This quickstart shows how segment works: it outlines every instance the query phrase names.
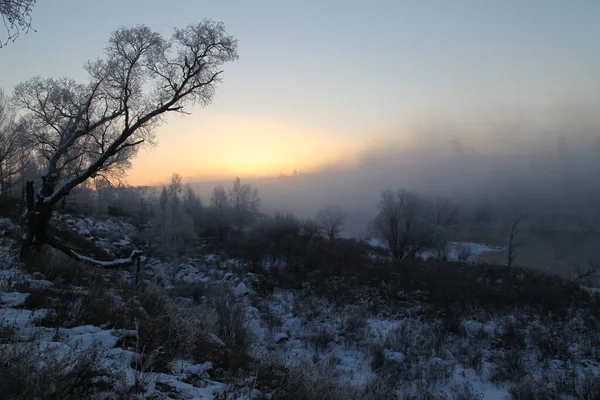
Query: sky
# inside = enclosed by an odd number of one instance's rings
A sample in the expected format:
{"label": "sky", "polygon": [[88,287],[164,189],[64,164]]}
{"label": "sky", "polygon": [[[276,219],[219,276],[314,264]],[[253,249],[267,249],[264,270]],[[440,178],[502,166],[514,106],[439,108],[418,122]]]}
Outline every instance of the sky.
{"label": "sky", "polygon": [[126,178],[130,184],[153,184],[166,181],[174,171],[189,179],[204,180],[240,177],[276,176],[294,171],[311,172],[346,166],[358,168],[367,160],[377,159],[381,150],[388,159],[414,148],[426,156],[428,148],[456,149],[456,143],[483,154],[526,152],[576,138],[583,147],[598,134],[597,114],[600,104],[600,1],[551,1],[424,1],[201,1],[107,0],[101,1],[55,0],[38,2],[33,13],[33,31],[0,50],[0,86],[10,93],[16,84],[36,75],[50,77],[67,76],[85,82],[84,62],[100,56],[113,28],[145,24],[167,36],[173,29],[208,18],[223,21],[228,32],[239,40],[239,60],[225,66],[224,78],[210,107],[191,109],[192,115],[171,117],[157,130],[158,146],[141,150]]}

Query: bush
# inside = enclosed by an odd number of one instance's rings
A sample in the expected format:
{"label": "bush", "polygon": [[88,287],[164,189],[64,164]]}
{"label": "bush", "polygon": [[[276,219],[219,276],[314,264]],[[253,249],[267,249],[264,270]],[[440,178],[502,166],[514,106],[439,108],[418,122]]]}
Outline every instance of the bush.
{"label": "bush", "polygon": [[33,256],[28,260],[27,265],[30,272],[39,272],[43,274],[46,279],[52,281],[58,286],[78,285],[79,286],[89,286],[91,283],[100,279],[99,275],[95,270],[95,268],[81,263],[51,248],[46,247],[41,249],[39,254]]}
{"label": "bush", "polygon": [[506,381],[513,382],[520,382],[526,374],[525,366],[523,358],[524,355],[522,349],[515,347],[508,348],[491,358],[493,365],[491,372],[490,380],[493,382],[502,382]]}
{"label": "bush", "polygon": [[560,360],[567,361],[571,356],[569,349],[569,339],[561,330],[560,328],[551,323],[548,327],[537,326],[533,327],[529,330],[529,339],[532,344],[537,347],[537,352],[540,360],[546,363],[551,360]]}
{"label": "bush", "polygon": [[452,388],[451,393],[450,400],[479,400],[483,399],[483,395],[475,393],[471,385],[467,381],[462,385],[456,385]]}
{"label": "bush", "polygon": [[463,367],[467,367],[472,369],[479,375],[481,375],[483,371],[483,367],[484,355],[482,350],[479,344],[475,343],[466,343],[463,345],[459,346],[456,352],[455,351],[455,356],[459,362]]}
{"label": "bush", "polygon": [[106,375],[101,371],[97,352],[92,349],[86,352],[80,352],[72,351],[66,355],[60,356],[53,350],[39,350],[38,344],[32,343],[16,343],[18,344],[0,346],[0,391],[3,399],[76,399],[87,398],[98,389],[95,378]]}
{"label": "bush", "polygon": [[248,327],[246,319],[246,311],[243,305],[239,303],[234,295],[227,291],[222,291],[215,294],[212,303],[214,307],[216,315],[216,333],[219,339],[223,341],[231,351],[233,356],[239,357],[239,361],[243,361],[247,356],[251,343],[251,333]]}
{"label": "bush", "polygon": [[357,275],[362,271],[369,268],[371,261],[369,254],[369,246],[362,242],[351,239],[336,239],[332,241],[322,239],[312,241],[308,249],[306,265],[309,270],[318,271],[326,276],[343,276],[347,277]]}
{"label": "bush", "polygon": [[[136,316],[138,323],[137,327],[141,352],[148,353],[155,353],[153,369],[159,371],[166,369],[169,361],[181,356],[187,356],[191,351],[196,332],[198,328],[195,324],[195,320],[182,314],[170,301],[163,291],[157,287],[148,287],[145,291],[140,293],[137,297],[132,298],[133,302],[141,305]],[[130,307],[134,308],[133,303]]]}
{"label": "bush", "polygon": [[365,339],[366,335],[366,328],[368,320],[366,311],[362,309],[349,311],[345,316],[343,323],[342,332],[344,336],[345,340],[348,345],[359,342]]}
{"label": "bush", "polygon": [[201,303],[202,299],[207,295],[208,291],[207,284],[203,283],[191,283],[189,284],[183,284],[177,285],[170,290],[169,294],[174,297],[181,297],[191,299],[197,304]]}
{"label": "bush", "polygon": [[385,367],[387,360],[385,352],[385,348],[381,345],[374,345],[371,350],[371,366],[372,370],[376,372],[381,370]]}
{"label": "bush", "polygon": [[335,340],[335,335],[331,332],[324,326],[314,327],[310,335],[305,338],[305,341],[314,348],[316,353],[322,353],[328,349],[329,344]]}
{"label": "bush", "polygon": [[285,369],[283,374],[278,378],[278,386],[274,388],[271,394],[271,400],[315,400],[319,399],[334,400],[357,400],[366,398],[360,390],[354,388],[347,384],[342,384],[331,366],[325,365],[321,366],[315,370],[311,365],[302,365],[289,369]]}
{"label": "bush", "polygon": [[536,382],[531,380],[524,380],[526,381],[511,385],[508,392],[513,400],[558,400],[562,398],[558,393],[548,388],[540,382]]}
{"label": "bush", "polygon": [[519,329],[515,321],[511,318],[506,318],[503,322],[499,330],[496,332],[496,336],[492,343],[493,347],[507,349],[515,348],[521,350],[525,349],[525,333],[523,329]]}

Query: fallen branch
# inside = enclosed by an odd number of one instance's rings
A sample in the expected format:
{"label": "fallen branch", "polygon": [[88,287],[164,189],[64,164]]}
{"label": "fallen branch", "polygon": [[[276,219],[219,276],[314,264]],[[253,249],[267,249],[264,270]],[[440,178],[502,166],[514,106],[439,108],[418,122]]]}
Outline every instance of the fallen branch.
{"label": "fallen branch", "polygon": [[58,250],[69,257],[78,261],[107,269],[115,269],[128,267],[139,263],[140,259],[144,252],[140,250],[133,250],[128,258],[124,258],[110,261],[104,261],[91,258],[78,253],[76,251],[52,238],[45,238],[44,243]]}

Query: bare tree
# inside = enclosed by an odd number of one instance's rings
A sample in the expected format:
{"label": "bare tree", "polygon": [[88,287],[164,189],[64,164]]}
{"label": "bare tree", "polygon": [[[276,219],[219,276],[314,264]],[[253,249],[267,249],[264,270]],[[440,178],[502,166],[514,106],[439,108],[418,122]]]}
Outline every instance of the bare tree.
{"label": "bare tree", "polygon": [[[184,113],[187,106],[195,104],[205,106],[210,103],[222,73],[221,64],[237,59],[237,41],[226,33],[222,23],[206,20],[198,24],[175,30],[171,38],[167,39],[147,27],[121,28],[112,33],[104,58],[89,62],[86,67],[90,79],[87,84],[80,84],[68,78],[54,79],[34,78],[16,87],[14,99],[27,123],[27,134],[44,165],[39,192],[34,196],[33,182],[27,183],[27,234],[23,250],[29,249],[34,245],[48,244],[75,258],[83,259],[81,255],[46,233],[54,205],[78,185],[101,174],[117,173],[128,167],[132,158],[143,144],[152,142],[156,126],[162,122],[168,113]],[[132,261],[110,264],[85,258],[89,262],[105,266],[118,266]]]}
{"label": "bare tree", "polygon": [[222,240],[225,238],[229,229],[229,201],[227,193],[225,189],[222,185],[218,185],[213,188],[213,191],[211,197],[211,222],[218,238]]}
{"label": "bare tree", "polygon": [[22,31],[26,33],[31,29],[31,12],[37,0],[0,0],[0,16],[6,31],[7,37],[6,39],[0,41],[0,48],[1,48],[10,42],[14,42]]}
{"label": "bare tree", "polygon": [[387,244],[393,258],[399,259],[416,257],[422,251],[433,244],[435,233],[431,223],[426,218],[427,213],[423,201],[414,194],[404,190],[394,192],[387,190],[382,193],[378,207],[379,211],[371,225],[372,232]]}
{"label": "bare tree", "polygon": [[399,250],[400,236],[400,225],[404,212],[404,207],[403,198],[396,199],[395,193],[390,190],[388,190],[381,193],[381,199],[378,205],[378,213],[372,223],[372,227],[373,233],[385,242],[392,254],[393,258],[398,259],[404,257]]}
{"label": "bare tree", "polygon": [[147,216],[147,201],[150,194],[151,188],[148,186],[138,186],[134,188],[137,192],[137,194],[139,201],[139,211],[138,209],[140,219],[143,223]]}
{"label": "bare tree", "polygon": [[2,89],[0,89],[0,197],[6,197],[10,191],[12,181],[19,172],[18,163],[19,148],[16,133],[13,114],[9,109],[8,101]]}
{"label": "bare tree", "polygon": [[507,268],[513,266],[514,262],[518,256],[518,249],[522,246],[522,242],[520,238],[521,232],[521,225],[523,221],[523,210],[517,207],[514,211],[511,219],[508,225],[507,246]]}
{"label": "bare tree", "polygon": [[211,199],[211,206],[221,210],[225,209],[228,205],[229,200],[225,189],[222,185],[218,185],[213,188]]}
{"label": "bare tree", "polygon": [[341,233],[343,231],[344,223],[348,215],[348,213],[339,206],[330,205],[318,212],[316,220],[321,230],[329,240],[335,240]]}
{"label": "bare tree", "polygon": [[169,199],[174,203],[179,203],[180,199],[180,195],[181,195],[183,191],[182,176],[177,173],[172,173],[171,181],[168,186],[167,189]]}
{"label": "bare tree", "polygon": [[459,211],[457,206],[449,200],[440,198],[434,200],[433,205],[434,221],[435,225],[445,228],[449,228],[458,225],[459,221],[458,217],[459,215]]}
{"label": "bare tree", "polygon": [[321,227],[317,221],[313,219],[306,219],[300,223],[300,235],[304,237],[309,240],[310,240],[316,237],[321,237],[322,233]]}
{"label": "bare tree", "polygon": [[458,207],[449,200],[441,198],[436,198],[430,202],[430,213],[429,218],[432,223],[434,231],[435,251],[437,258],[443,261],[447,261],[452,247],[449,241],[451,230],[456,229],[459,222],[458,217]]}
{"label": "bare tree", "polygon": [[194,228],[197,233],[201,231],[203,227],[203,210],[202,203],[200,199],[196,194],[189,183],[184,188],[183,202],[183,206],[185,211],[192,219],[194,224]]}
{"label": "bare tree", "polygon": [[247,184],[242,184],[240,178],[237,176],[230,191],[229,198],[232,209],[234,222],[238,229],[238,232],[242,232],[244,228],[258,216],[259,212],[260,201],[257,189],[253,188]]}
{"label": "bare tree", "polygon": [[164,257],[172,257],[188,253],[198,239],[194,227],[194,221],[191,214],[189,214],[181,195],[183,191],[182,180],[182,176],[173,172],[170,184],[164,186],[159,199],[161,210],[161,215],[155,219],[154,230],[153,236],[158,245],[154,251],[158,254]]}

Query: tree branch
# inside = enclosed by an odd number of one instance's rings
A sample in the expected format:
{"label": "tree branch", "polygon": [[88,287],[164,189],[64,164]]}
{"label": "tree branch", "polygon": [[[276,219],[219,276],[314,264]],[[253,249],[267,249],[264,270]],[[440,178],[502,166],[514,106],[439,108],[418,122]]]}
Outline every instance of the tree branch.
{"label": "tree branch", "polygon": [[140,260],[141,256],[144,254],[142,250],[133,250],[128,258],[114,260],[112,261],[107,261],[97,260],[80,254],[64,244],[51,237],[48,237],[43,240],[42,244],[46,244],[59,251],[71,258],[77,261],[107,269],[116,269],[128,267],[133,265]]}

